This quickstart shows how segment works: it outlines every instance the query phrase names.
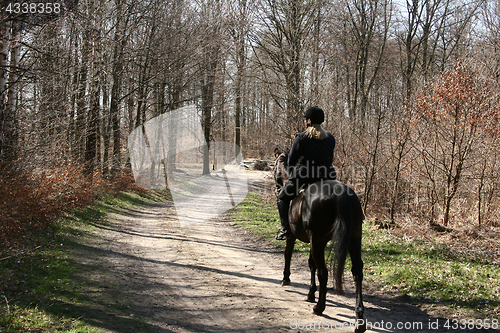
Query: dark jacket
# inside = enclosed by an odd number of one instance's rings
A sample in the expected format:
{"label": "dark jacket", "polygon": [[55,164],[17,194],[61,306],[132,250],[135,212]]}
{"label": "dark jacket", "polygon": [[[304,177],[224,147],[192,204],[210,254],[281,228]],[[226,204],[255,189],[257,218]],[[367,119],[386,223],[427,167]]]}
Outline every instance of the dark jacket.
{"label": "dark jacket", "polygon": [[305,132],[297,134],[288,157],[288,165],[291,169],[290,175],[290,179],[294,179],[296,178],[314,181],[318,179],[336,179],[336,172],[332,165],[333,161],[333,153],[335,145],[335,139],[332,134],[328,133],[326,138],[322,140],[311,138],[308,137]]}

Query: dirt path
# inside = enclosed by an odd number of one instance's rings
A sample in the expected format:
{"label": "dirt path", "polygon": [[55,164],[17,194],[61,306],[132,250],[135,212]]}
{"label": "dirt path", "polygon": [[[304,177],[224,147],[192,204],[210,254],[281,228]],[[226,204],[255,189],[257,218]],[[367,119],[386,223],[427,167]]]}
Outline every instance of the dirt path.
{"label": "dirt path", "polygon": [[[107,272],[100,275],[97,269],[87,272],[86,278],[95,280],[98,287],[95,291],[94,299],[102,303],[103,313],[108,308],[120,308],[120,313],[106,314],[94,319],[95,323],[111,332],[306,332],[353,332],[352,328],[346,327],[350,321],[354,321],[354,296],[352,292],[352,281],[346,272],[346,296],[337,296],[330,292],[327,297],[327,307],[322,317],[312,314],[312,304],[305,302],[309,281],[309,274],[305,258],[294,256],[292,264],[292,285],[285,287],[280,286],[283,267],[283,252],[234,226],[229,217],[224,215],[205,223],[199,223],[180,228],[172,202],[141,206],[125,212],[117,212],[110,215],[107,224],[99,227],[94,246],[95,258],[82,259],[88,267],[104,267]],[[368,332],[441,332],[446,330],[429,329],[429,324],[437,321],[416,307],[399,304],[392,299],[371,296],[368,287],[365,298],[366,317],[375,327]],[[417,329],[399,329],[398,324],[413,327]],[[446,322],[440,319],[440,327]]]}

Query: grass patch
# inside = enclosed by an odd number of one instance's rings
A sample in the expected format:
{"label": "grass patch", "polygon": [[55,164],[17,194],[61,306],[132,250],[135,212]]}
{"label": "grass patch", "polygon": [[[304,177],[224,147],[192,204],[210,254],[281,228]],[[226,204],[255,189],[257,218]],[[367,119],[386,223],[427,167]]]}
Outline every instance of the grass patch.
{"label": "grass patch", "polygon": [[[384,291],[390,291],[400,295],[404,295],[419,303],[432,303],[445,306],[452,315],[500,319],[500,266],[484,259],[455,252],[445,244],[424,242],[416,240],[406,241],[400,236],[393,234],[389,231],[377,229],[370,221],[365,221],[363,229],[363,258],[365,266],[365,279],[367,283],[379,286]],[[250,192],[246,199],[231,212],[234,220],[238,225],[282,247],[286,244],[282,241],[275,241],[274,237],[280,225],[276,205],[265,202],[257,192]],[[296,251],[308,255],[309,245],[297,241]],[[348,261],[345,272],[349,272],[351,266]]]}
{"label": "grass patch", "polygon": [[392,291],[415,298],[423,302],[440,304],[450,308],[454,315],[473,315],[480,317],[500,319],[500,266],[484,259],[455,252],[447,245],[435,242],[425,242],[416,240],[406,241],[400,237],[385,230],[378,230],[368,221],[364,226],[363,256],[367,281],[378,283],[382,286],[383,290]]}
{"label": "grass patch", "polygon": [[[130,318],[130,311],[118,304],[96,304],[91,295],[101,287],[74,277],[82,268],[76,259],[85,252],[85,239],[90,236],[91,225],[97,223],[105,223],[104,217],[108,212],[124,210],[134,205],[163,201],[170,198],[168,191],[152,191],[145,193],[123,192],[116,195],[105,195],[94,205],[67,213],[50,228],[31,236],[36,245],[16,252],[2,253],[0,263],[0,332],[74,332],[83,333],[110,332],[106,328],[106,321],[118,317],[124,326],[119,332],[144,332],[153,331],[140,316]],[[106,306],[106,314],[101,310]]]}
{"label": "grass patch", "polygon": [[[247,196],[238,206],[231,210],[231,215],[235,223],[239,226],[249,231],[270,241],[275,245],[284,249],[286,244],[286,242],[282,240],[276,240],[275,237],[281,225],[277,208],[276,203],[271,203],[267,202],[260,196],[258,192],[249,192]],[[309,254],[310,245],[302,242],[296,242],[294,249],[294,252]]]}

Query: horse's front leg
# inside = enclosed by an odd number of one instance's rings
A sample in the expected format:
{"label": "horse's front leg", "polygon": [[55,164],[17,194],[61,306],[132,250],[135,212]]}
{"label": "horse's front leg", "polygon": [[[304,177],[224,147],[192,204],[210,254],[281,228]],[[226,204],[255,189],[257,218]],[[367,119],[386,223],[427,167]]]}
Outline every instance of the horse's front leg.
{"label": "horse's front leg", "polygon": [[294,239],[293,237],[286,240],[286,246],[284,256],[285,254],[285,261],[284,276],[282,282],[282,286],[290,285],[290,270],[291,260],[295,242],[295,237]]}
{"label": "horse's front leg", "polygon": [[307,297],[307,301],[310,302],[314,302],[315,300],[315,293],[317,290],[315,274],[316,276],[316,265],[313,258],[311,253],[310,252],[309,261],[309,266],[311,274],[311,276],[310,289]]}

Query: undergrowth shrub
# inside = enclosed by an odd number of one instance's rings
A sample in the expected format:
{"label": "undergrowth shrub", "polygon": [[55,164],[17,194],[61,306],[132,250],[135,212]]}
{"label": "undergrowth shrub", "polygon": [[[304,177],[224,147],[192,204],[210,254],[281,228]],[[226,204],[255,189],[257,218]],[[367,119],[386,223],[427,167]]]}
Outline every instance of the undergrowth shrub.
{"label": "undergrowth shrub", "polygon": [[84,167],[74,162],[66,162],[35,168],[29,172],[18,171],[14,172],[0,171],[0,247],[4,250],[15,248],[28,239],[31,233],[50,227],[57,216],[64,212],[90,204],[95,197],[103,193],[114,193],[132,188],[141,190],[135,185],[131,170],[125,170],[112,177],[103,177],[101,173],[96,171],[91,177],[84,174]]}

